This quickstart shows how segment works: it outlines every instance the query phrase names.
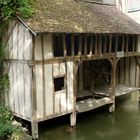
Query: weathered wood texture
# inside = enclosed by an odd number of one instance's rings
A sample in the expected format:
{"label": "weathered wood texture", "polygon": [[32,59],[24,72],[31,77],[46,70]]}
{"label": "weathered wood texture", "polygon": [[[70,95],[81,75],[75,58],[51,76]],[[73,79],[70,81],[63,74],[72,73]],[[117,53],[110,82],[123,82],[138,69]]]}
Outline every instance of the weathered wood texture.
{"label": "weathered wood texture", "polygon": [[126,58],[121,58],[121,59],[118,64],[119,70],[118,72],[117,70],[117,80],[118,78],[117,82],[124,85],[132,87],[140,87],[140,78],[139,74],[140,72],[140,68],[137,63],[135,57],[128,57]]}
{"label": "weathered wood texture", "polygon": [[[53,58],[53,54],[52,39],[51,41],[52,36],[50,34],[46,34],[41,36],[40,35],[36,37],[35,44],[35,60],[42,60],[42,64],[38,65],[35,65],[36,85],[36,89],[37,99],[36,97],[37,103],[37,118],[40,120],[46,119],[57,116],[64,113],[68,113],[71,112],[72,106],[72,87],[71,83],[72,79],[71,80],[72,70],[72,66],[71,62],[64,63],[60,63],[44,64],[43,62],[44,58],[45,60],[48,59]],[[65,82],[64,89],[60,91],[55,91],[54,88],[54,78],[58,78],[56,77],[63,77],[68,80]]]}
{"label": "weathered wood texture", "polygon": [[[6,38],[4,39],[7,40],[8,38],[8,49],[7,47],[8,52],[7,55],[8,53],[7,59],[24,60],[31,60],[32,56],[32,39],[31,34],[28,29],[24,27],[25,26],[18,22],[19,21],[14,20],[15,21],[11,21],[8,28],[8,33]],[[12,33],[11,31],[12,29]]]}
{"label": "weathered wood texture", "polygon": [[[12,111],[15,115],[27,120],[30,120],[31,116],[31,70],[28,64],[28,60],[31,60],[32,54],[31,47],[32,49],[32,38],[30,33],[22,24],[17,21],[11,21],[9,25],[8,32],[6,37],[5,40],[7,40],[8,47],[7,50],[7,59],[11,60],[8,62],[8,71],[10,83],[9,98],[9,104]],[[12,60],[17,60],[15,61],[11,61]]]}
{"label": "weathered wood texture", "polygon": [[[57,46],[63,49],[65,55],[57,57],[54,56],[53,37],[52,33],[45,34],[39,35],[35,37],[34,55],[34,59],[33,63],[35,78],[34,85],[36,93],[35,101],[37,105],[37,117],[38,121],[44,120],[70,113],[72,112],[74,101],[73,89],[74,85],[73,80],[73,62],[80,61],[111,58],[112,57],[116,57],[116,54],[119,49],[118,40],[115,35],[106,35],[84,34],[74,35],[67,36],[67,41],[66,40],[66,34],[63,34],[62,39],[62,43],[63,47]],[[16,114],[22,116],[22,118],[30,120],[32,108],[31,107],[31,80],[32,76],[31,67],[32,53],[32,36],[28,30],[24,26],[18,22],[12,22],[9,26],[8,32],[10,33],[10,28],[13,28],[13,31],[9,38],[8,43],[9,45],[7,58],[10,60],[9,67],[10,89],[9,98],[11,110]],[[122,58],[119,63],[117,68],[119,72],[118,75],[118,83],[129,85],[135,84],[135,85],[139,86],[140,80],[136,75],[140,73],[139,68],[140,67],[136,67],[135,59]],[[92,75],[88,68],[91,65],[88,62],[87,64],[79,67],[79,77],[78,90],[83,90],[83,88],[89,86],[90,77],[92,77]],[[128,50],[131,47],[128,47],[128,42],[124,43],[122,40],[121,48],[125,53],[124,55],[138,55],[135,50]],[[54,79],[64,77],[64,85],[63,89],[59,91],[55,91]],[[68,47],[72,47],[70,50],[71,55],[67,56],[69,52]],[[69,38],[70,37],[71,44],[71,46],[67,42]],[[124,37],[127,42],[127,37],[125,34]],[[83,78],[86,82],[83,86]],[[86,71],[82,68],[87,66]],[[116,45],[116,49],[114,51],[114,45]],[[121,37],[119,35],[119,40]],[[122,45],[126,44],[126,46]],[[129,51],[129,54],[127,52]]]}
{"label": "weathered wood texture", "polygon": [[25,119],[29,120],[31,116],[31,70],[27,64],[13,63],[10,64],[9,75],[10,84],[9,99],[9,104],[12,111],[13,112],[17,115],[19,115],[23,117]]}

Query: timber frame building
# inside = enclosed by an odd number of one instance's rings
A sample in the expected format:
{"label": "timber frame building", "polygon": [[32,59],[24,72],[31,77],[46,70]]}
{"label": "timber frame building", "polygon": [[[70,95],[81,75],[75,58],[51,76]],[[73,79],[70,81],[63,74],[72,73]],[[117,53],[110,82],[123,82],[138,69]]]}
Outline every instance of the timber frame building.
{"label": "timber frame building", "polygon": [[7,56],[9,67],[10,90],[6,99],[8,104],[14,115],[31,122],[33,139],[38,137],[38,123],[42,121],[46,120],[67,114],[70,114],[71,126],[76,126],[76,114],[94,109],[105,105],[109,105],[109,111],[111,112],[115,111],[115,96],[118,96],[138,90],[140,86],[140,26],[127,16],[117,9],[112,0],[109,1],[112,3],[93,2],[93,0],[36,0],[36,4],[33,4],[34,10],[34,15],[28,19],[23,19],[22,17],[18,17],[9,23],[8,31],[5,36],[8,38],[3,41],[8,41]]}

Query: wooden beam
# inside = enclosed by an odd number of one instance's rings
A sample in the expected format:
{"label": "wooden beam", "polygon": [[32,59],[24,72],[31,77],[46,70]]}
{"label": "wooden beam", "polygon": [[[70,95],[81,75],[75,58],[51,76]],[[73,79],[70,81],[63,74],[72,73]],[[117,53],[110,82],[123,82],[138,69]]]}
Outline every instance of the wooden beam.
{"label": "wooden beam", "polygon": [[[31,106],[32,114],[31,112],[32,115],[31,120],[31,124],[32,138],[34,139],[38,139],[39,135],[38,137],[38,128],[37,113],[37,103],[36,99],[37,101],[36,96],[36,83],[35,79],[36,81],[35,76],[35,68],[36,67],[32,66],[32,85],[31,100]],[[33,42],[31,43],[33,43],[32,52],[33,52],[32,56],[32,60],[34,60],[35,48],[35,37],[36,36],[32,35]]]}
{"label": "wooden beam", "polygon": [[102,37],[100,33],[98,36],[98,49],[97,47],[98,51],[98,54],[102,54]]}
{"label": "wooden beam", "polygon": [[103,43],[104,47],[104,51],[103,52],[104,54],[107,53],[107,37],[108,36],[104,35],[104,45]]}
{"label": "wooden beam", "polygon": [[94,44],[93,39],[93,35],[91,35],[90,38],[91,38],[90,41],[90,55],[92,55],[93,51],[92,53],[93,47],[93,42]]}
{"label": "wooden beam", "polygon": [[77,62],[73,61],[73,107],[72,112],[70,116],[70,124],[73,128],[76,124],[76,99],[77,85],[77,81],[76,74],[77,72],[76,63]]}
{"label": "wooden beam", "polygon": [[140,37],[136,36],[136,52],[140,51],[139,50],[138,46],[139,48],[139,42],[138,44],[139,40],[138,42],[139,38]]}
{"label": "wooden beam", "polygon": [[84,38],[84,55],[87,55],[87,35],[85,35]]}
{"label": "wooden beam", "polygon": [[46,101],[45,97],[46,93],[45,88],[45,68],[44,64],[45,66],[44,61],[45,57],[44,59],[45,55],[44,57],[44,37],[42,33],[41,35],[41,42],[42,56],[43,63],[42,68],[42,77],[43,91],[43,104],[44,112],[43,110],[44,114],[45,117],[46,113],[46,108],[45,110],[46,106]]}
{"label": "wooden beam", "polygon": [[115,110],[115,95],[116,81],[116,73],[117,63],[119,59],[116,59],[115,57],[111,59],[110,60],[112,68],[111,77],[111,83],[110,84],[111,88],[110,97],[113,102],[114,103],[109,106],[109,112],[114,112]]}
{"label": "wooden beam", "polygon": [[81,56],[82,54],[82,35],[80,33],[79,38],[79,43],[78,52],[78,56]]}
{"label": "wooden beam", "polygon": [[126,37],[126,41],[125,52],[128,52],[128,46],[129,36],[128,35],[124,36]]}
{"label": "wooden beam", "polygon": [[109,35],[109,53],[111,53],[112,49],[112,37],[113,36]]}
{"label": "wooden beam", "polygon": [[63,34],[63,45],[64,57],[68,56],[67,55],[67,51],[66,46],[67,48],[66,43],[66,34]]}
{"label": "wooden beam", "polygon": [[97,37],[98,37],[95,33],[95,54],[97,54],[97,48],[98,42]]}

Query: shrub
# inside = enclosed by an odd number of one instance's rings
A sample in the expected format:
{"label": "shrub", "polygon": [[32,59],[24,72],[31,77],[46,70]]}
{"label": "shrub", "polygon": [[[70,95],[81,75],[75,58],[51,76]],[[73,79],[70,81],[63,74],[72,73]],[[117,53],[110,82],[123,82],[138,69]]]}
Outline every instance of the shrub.
{"label": "shrub", "polygon": [[0,109],[0,139],[4,139],[8,138],[9,134],[10,136],[15,130],[16,132],[16,127],[13,127],[12,123],[13,119],[13,116],[9,110],[5,107],[1,106]]}

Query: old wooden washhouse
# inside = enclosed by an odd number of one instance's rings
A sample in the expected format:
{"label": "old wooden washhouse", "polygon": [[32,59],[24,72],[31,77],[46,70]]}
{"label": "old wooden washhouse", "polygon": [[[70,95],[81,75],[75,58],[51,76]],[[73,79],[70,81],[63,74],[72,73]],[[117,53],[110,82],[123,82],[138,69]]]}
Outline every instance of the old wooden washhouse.
{"label": "old wooden washhouse", "polygon": [[28,19],[23,19],[22,17],[18,17],[14,20],[10,22],[6,40],[8,40],[7,56],[9,64],[9,68],[10,90],[6,99],[8,104],[14,115],[31,122],[32,126],[32,132],[33,138],[38,138],[38,123],[42,121],[46,120],[67,114],[70,114],[70,122],[71,126],[76,126],[76,114],[82,112],[88,111],[105,105],[109,105],[109,111],[112,112],[115,110],[115,96],[118,96],[138,90],[140,86],[140,26],[127,16],[121,12],[113,5],[99,3],[68,0],[36,0],[34,7],[34,15]]}

